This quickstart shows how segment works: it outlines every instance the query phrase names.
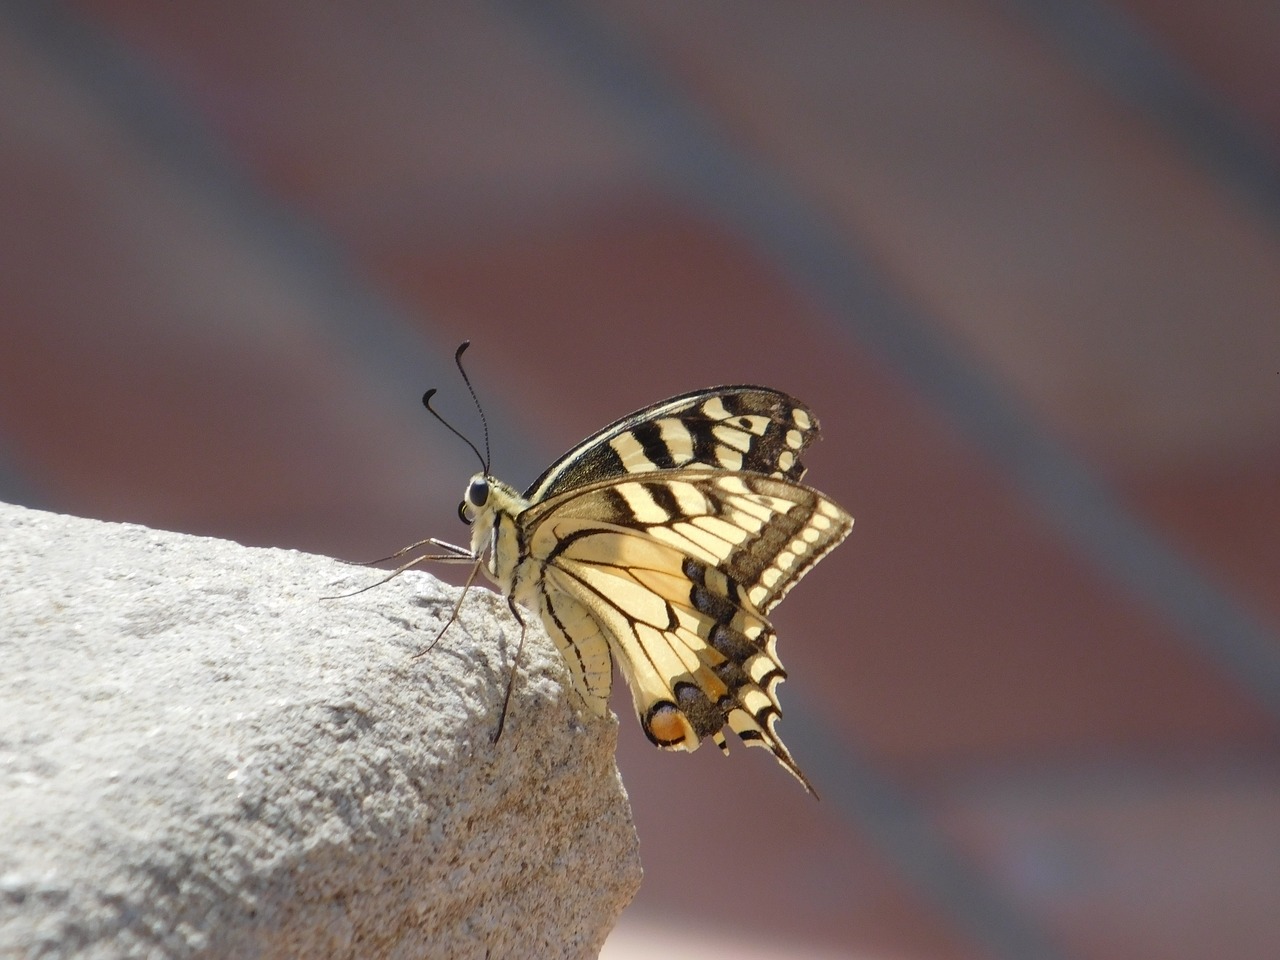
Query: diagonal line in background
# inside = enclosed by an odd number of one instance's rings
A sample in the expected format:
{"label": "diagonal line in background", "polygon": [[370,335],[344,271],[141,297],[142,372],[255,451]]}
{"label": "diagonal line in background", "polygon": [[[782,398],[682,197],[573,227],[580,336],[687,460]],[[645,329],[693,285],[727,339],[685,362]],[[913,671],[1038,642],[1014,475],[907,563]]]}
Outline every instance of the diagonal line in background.
{"label": "diagonal line in background", "polygon": [[995,0],[996,4],[1046,36],[1080,70],[1145,117],[1153,121],[1209,174],[1234,192],[1253,211],[1265,213],[1274,229],[1280,229],[1280,168],[1275,157],[1241,114],[1198,82],[1190,70],[1160,50],[1157,43],[1120,6],[1094,0]]}
{"label": "diagonal line in background", "polygon": [[[60,5],[0,0],[0,15],[13,34],[93,99],[95,108],[130,139],[134,147],[179,175],[194,197],[235,224],[239,243],[256,254],[309,302],[309,315],[319,333],[332,339],[380,395],[388,416],[400,422],[406,435],[426,434],[428,418],[417,401],[426,387],[457,384],[453,358],[456,342],[441,342],[434,332],[440,325],[421,320],[421,308],[401,306],[367,283],[348,253],[303,211],[291,208],[255,184],[240,161],[186,108],[175,91],[121,46]],[[517,414],[491,425],[493,446],[513,463],[535,463],[543,459],[526,435],[517,429]],[[38,505],[30,485],[0,458],[0,493],[9,489],[19,503]]]}

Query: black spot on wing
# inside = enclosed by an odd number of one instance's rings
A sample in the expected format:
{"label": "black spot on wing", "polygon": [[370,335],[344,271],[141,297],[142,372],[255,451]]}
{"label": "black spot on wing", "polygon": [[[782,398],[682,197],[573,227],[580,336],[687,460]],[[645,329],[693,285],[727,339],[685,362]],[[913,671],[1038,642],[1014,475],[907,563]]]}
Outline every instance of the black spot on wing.
{"label": "black spot on wing", "polygon": [[668,485],[660,483],[643,483],[642,487],[659,507],[669,516],[677,516],[681,513],[678,501]]}
{"label": "black spot on wing", "polygon": [[615,488],[611,486],[601,490],[600,494],[604,500],[613,521],[626,526],[636,526],[637,522],[634,512],[628,500]]}
{"label": "black spot on wing", "polygon": [[[729,659],[727,663],[740,663],[759,651],[760,647],[743,633],[723,623],[717,623],[712,626],[707,638],[709,643],[722,655]],[[725,678],[720,678],[729,684]]]}
{"label": "black spot on wing", "polygon": [[713,421],[704,417],[691,421],[687,425],[692,441],[692,454],[691,463],[696,464],[703,464],[715,467],[720,467],[719,445],[712,431]]}
{"label": "black spot on wing", "polygon": [[702,585],[694,584],[690,591],[690,601],[693,608],[719,624],[725,624],[732,620],[738,608],[728,597],[712,592]]}
{"label": "black spot on wing", "polygon": [[710,736],[721,729],[726,724],[726,714],[723,708],[711,702],[707,695],[696,684],[688,682],[678,682],[674,689],[679,709],[684,713],[700,739]]}
{"label": "black spot on wing", "polygon": [[693,559],[686,557],[682,564],[682,573],[691,581],[698,584],[705,584],[706,566]]}
{"label": "black spot on wing", "polygon": [[650,421],[638,424],[632,429],[632,435],[640,445],[646,459],[659,469],[674,469],[677,465],[671,454],[669,447],[663,438],[661,428],[657,422]]}
{"label": "black spot on wing", "polygon": [[733,660],[727,660],[720,664],[716,665],[713,669],[718,678],[729,688],[731,696],[735,696],[738,690],[752,682],[741,663]]}

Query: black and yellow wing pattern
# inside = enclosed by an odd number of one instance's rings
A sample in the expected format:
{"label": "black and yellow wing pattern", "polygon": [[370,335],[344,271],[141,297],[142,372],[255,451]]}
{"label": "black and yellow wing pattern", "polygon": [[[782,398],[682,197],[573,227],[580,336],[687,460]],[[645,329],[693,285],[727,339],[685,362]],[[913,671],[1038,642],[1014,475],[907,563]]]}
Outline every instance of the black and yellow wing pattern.
{"label": "black and yellow wing pattern", "polygon": [[853,519],[833,501],[803,483],[802,451],[818,436],[818,420],[798,400],[772,389],[739,384],[696,391],[645,408],[604,428],[553,463],[523,495],[483,472],[471,478],[461,509],[472,526],[471,554],[508,598],[537,613],[567,662],[575,690],[593,713],[606,714],[615,659],[630,687],[639,721],[648,738],[661,748],[693,751],[709,736],[727,753],[723,728],[728,725],[746,744],[765,747],[812,792],[812,788],[775,730],[781,712],[775,689],[786,676],[776,652],[777,637],[767,614],[808,570],[847,536]]}

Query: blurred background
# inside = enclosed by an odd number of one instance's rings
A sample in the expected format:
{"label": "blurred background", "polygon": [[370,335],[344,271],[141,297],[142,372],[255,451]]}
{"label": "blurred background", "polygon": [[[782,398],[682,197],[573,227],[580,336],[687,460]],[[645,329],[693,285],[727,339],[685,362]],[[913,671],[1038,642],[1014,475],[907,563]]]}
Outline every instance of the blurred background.
{"label": "blurred background", "polygon": [[853,534],[778,610],[785,738],[823,797],[817,804],[762,751],[662,755],[643,738],[621,693],[620,765],[635,808],[647,882],[606,947],[605,957],[834,956],[891,960],[1274,958],[1280,937],[1280,6],[1247,0],[915,0],[793,3],[606,0],[595,2],[162,3],[0,3],[0,497],[41,508],[354,558],[380,556],[418,537],[466,538],[454,511],[475,458],[418,406],[427,386],[462,430],[479,437],[473,411],[450,362],[461,339],[493,432],[495,473],[523,489],[556,454],[619,415],[677,392],[722,382],[761,382],[799,395],[824,422],[807,478],[857,517]]}

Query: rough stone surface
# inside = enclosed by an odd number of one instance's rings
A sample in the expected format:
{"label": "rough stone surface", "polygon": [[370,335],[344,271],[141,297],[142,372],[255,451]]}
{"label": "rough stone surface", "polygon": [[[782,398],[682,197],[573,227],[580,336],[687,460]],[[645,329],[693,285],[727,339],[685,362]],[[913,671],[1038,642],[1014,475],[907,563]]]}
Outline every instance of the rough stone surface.
{"label": "rough stone surface", "polygon": [[321,599],[374,582],[381,574],[315,556],[0,506],[0,955],[20,957],[592,957],[640,882],[637,840],[613,758],[616,722],[589,719],[572,701],[558,656],[541,630],[531,629],[521,658],[505,733],[492,743],[519,634],[501,599],[473,589],[457,622],[429,655],[413,658],[447,618],[457,591],[424,574],[406,574],[374,590],[344,599]]}

